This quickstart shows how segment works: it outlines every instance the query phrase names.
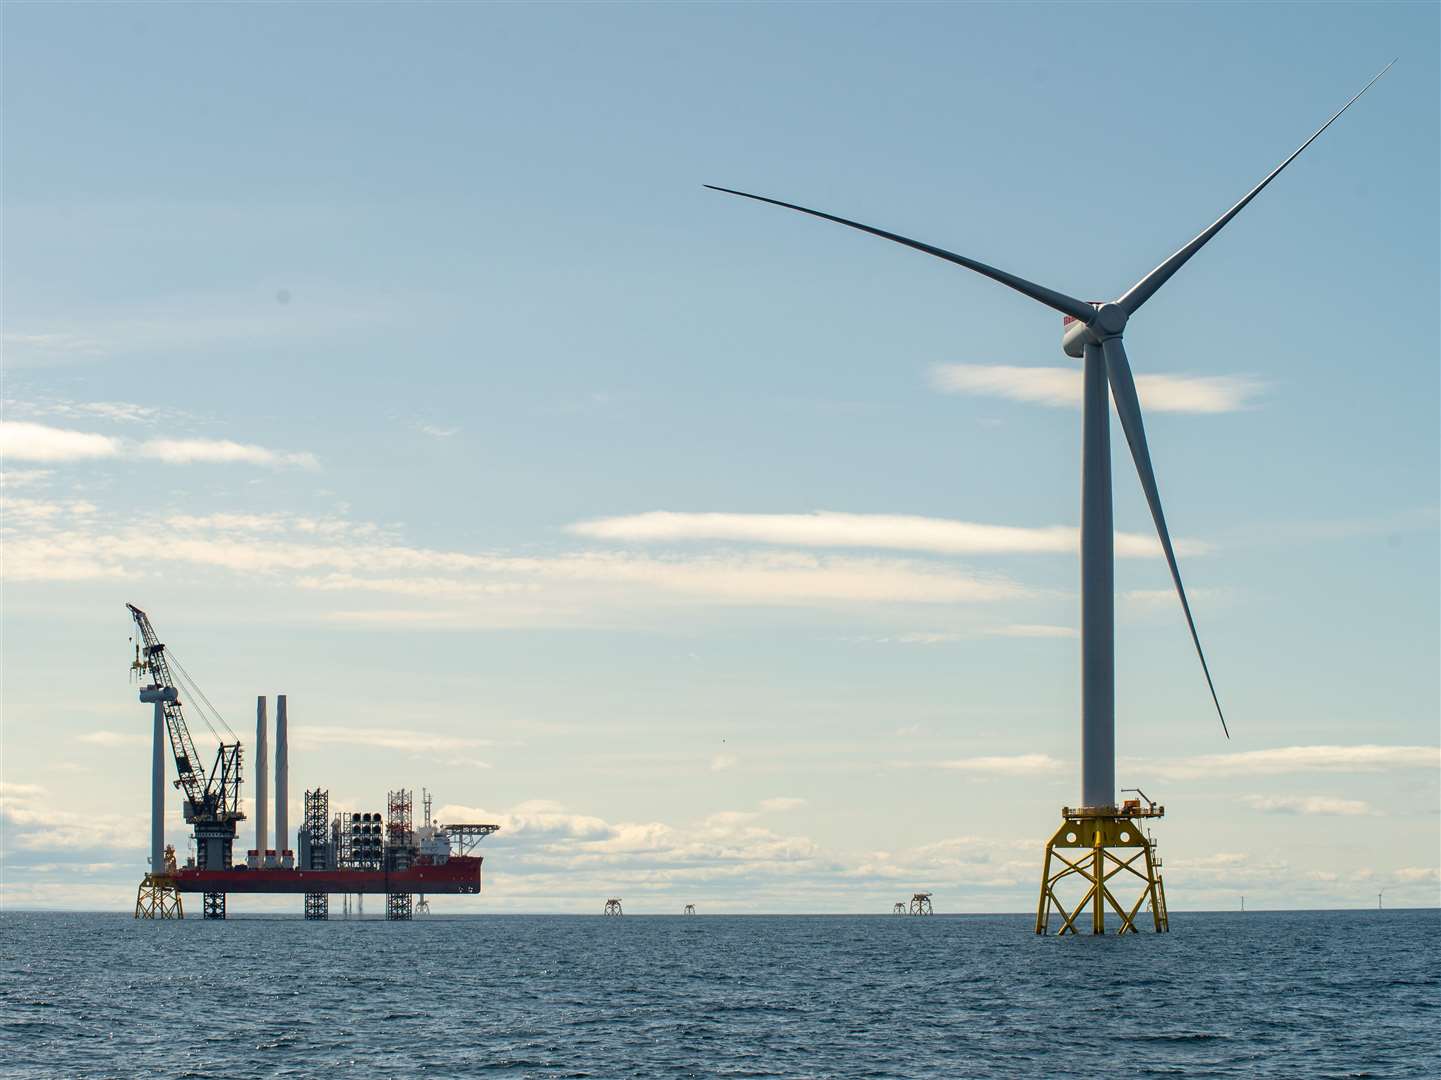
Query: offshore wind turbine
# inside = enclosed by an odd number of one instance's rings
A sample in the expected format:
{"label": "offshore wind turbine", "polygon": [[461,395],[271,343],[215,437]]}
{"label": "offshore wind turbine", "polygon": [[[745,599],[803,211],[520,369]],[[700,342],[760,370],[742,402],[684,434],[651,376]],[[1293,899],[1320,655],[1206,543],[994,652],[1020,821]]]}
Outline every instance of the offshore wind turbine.
{"label": "offshore wind turbine", "polygon": [[[1046,846],[1036,931],[1046,933],[1053,905],[1062,920],[1061,933],[1077,932],[1076,919],[1089,905],[1093,933],[1103,933],[1107,905],[1120,916],[1120,933],[1132,932],[1142,903],[1148,901],[1156,931],[1168,930],[1163,882],[1153,840],[1143,835],[1135,819],[1163,816],[1164,807],[1131,799],[1118,808],[1115,797],[1114,648],[1114,547],[1108,396],[1114,402],[1223,732],[1230,736],[1184,588],[1159,495],[1133,376],[1122,339],[1129,320],[1157,291],[1395,64],[1394,59],[1300,146],[1213,223],[1111,302],[1086,302],[960,254],[835,215],[772,198],[713,185],[707,188],[790,209],[837,223],[916,249],[984,275],[1063,314],[1063,352],[1083,362],[1083,386],[1081,530],[1081,644],[1082,658],[1081,745],[1082,805],[1063,809],[1064,822]],[[1128,910],[1115,897],[1110,880],[1124,871],[1145,883],[1140,896]],[[1084,885],[1083,895],[1069,907],[1057,887],[1077,883]],[[1053,857],[1063,865],[1059,873],[1050,873]],[[1087,849],[1089,854],[1066,855],[1065,849]],[[1124,859],[1111,849],[1134,851]]]}

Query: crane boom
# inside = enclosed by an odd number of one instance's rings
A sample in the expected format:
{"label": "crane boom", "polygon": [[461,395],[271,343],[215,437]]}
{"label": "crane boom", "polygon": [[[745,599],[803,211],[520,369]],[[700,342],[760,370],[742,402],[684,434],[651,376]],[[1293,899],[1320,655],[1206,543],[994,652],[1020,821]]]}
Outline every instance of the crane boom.
{"label": "crane boom", "polygon": [[[178,785],[184,788],[187,799],[194,805],[203,805],[205,793],[204,773],[198,769],[199,758],[183,714],[178,692],[175,700],[163,703],[166,727],[177,769]],[[166,646],[160,643],[146,612],[131,604],[127,604],[141,639],[132,669],[143,674],[147,673],[157,689],[175,689],[175,683],[164,652]]]}
{"label": "crane boom", "polygon": [[[241,743],[221,741],[214,766],[208,776],[204,770],[182,710],[178,690],[173,699],[163,702],[165,724],[177,770],[176,786],[183,788],[187,800],[183,815],[187,821],[207,825],[229,825],[232,836],[235,822],[244,816],[239,810],[239,791],[241,779]],[[167,659],[165,645],[161,643],[145,611],[126,603],[141,638],[132,668],[148,676],[156,689],[176,689],[176,682]]]}

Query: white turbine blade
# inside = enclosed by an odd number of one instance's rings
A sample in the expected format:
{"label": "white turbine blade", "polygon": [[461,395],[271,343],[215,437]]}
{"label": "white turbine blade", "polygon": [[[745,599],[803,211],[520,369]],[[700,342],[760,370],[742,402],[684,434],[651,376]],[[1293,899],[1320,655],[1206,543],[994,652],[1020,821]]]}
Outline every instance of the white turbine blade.
{"label": "white turbine blade", "polygon": [[1170,570],[1206,680],[1227,738],[1229,732],[1202,648],[1183,585],[1165,519],[1147,445],[1140,407],[1131,370],[1120,337],[1112,337],[1102,343],[1112,394]]}
{"label": "white turbine blade", "polygon": [[708,189],[731,194],[790,209],[847,226],[912,248],[965,267],[990,278],[1054,309],[1088,324],[1095,318],[1095,306],[967,257],[889,232],[816,210],[758,195],[711,185],[704,185]]}
{"label": "white turbine blade", "polygon": [[1133,314],[1176,272],[1337,119],[1397,61],[1393,60],[1295,151],[1214,223],[1139,281],[1116,302],[1128,315]]}

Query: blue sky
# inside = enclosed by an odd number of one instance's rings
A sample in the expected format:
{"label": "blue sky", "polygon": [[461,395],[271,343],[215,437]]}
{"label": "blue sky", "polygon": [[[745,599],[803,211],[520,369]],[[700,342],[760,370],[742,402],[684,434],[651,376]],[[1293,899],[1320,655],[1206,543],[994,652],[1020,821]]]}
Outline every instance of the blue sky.
{"label": "blue sky", "polygon": [[1041,844],[1077,791],[1077,367],[1059,352],[1060,316],[961,269],[835,226],[703,190],[711,182],[796,200],[961,251],[1083,298],[1116,296],[1238,198],[1393,56],[1398,65],[1150,302],[1127,330],[1161,489],[1233,739],[1222,739],[1122,441],[1116,443],[1119,777],[1168,803],[1160,835],[1174,907],[1273,907],[1438,902],[1438,720],[1438,13],[1434,5],[177,6],[9,4],[4,31],[4,898],[11,905],[125,906],[144,861],[148,716],[125,681],[128,600],[139,604],[247,741],[256,693],[290,694],[293,790],[323,782],[347,808],[378,807],[388,787],[427,785],[450,812],[500,821],[477,910],[589,910],[613,894],[637,910],[876,910],[925,887],[943,910],[1021,910],[1033,903]]}

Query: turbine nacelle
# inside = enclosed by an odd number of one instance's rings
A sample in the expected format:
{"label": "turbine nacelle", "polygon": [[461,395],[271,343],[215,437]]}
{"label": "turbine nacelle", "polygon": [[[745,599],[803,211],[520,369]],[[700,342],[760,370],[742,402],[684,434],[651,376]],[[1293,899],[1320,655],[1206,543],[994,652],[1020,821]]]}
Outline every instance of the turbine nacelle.
{"label": "turbine nacelle", "polygon": [[1085,344],[1099,345],[1108,338],[1121,336],[1130,315],[1117,304],[1097,301],[1089,301],[1096,310],[1090,320],[1082,320],[1070,315],[1063,315],[1063,332],[1062,345],[1064,353],[1073,358],[1083,358]]}

